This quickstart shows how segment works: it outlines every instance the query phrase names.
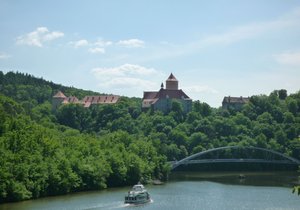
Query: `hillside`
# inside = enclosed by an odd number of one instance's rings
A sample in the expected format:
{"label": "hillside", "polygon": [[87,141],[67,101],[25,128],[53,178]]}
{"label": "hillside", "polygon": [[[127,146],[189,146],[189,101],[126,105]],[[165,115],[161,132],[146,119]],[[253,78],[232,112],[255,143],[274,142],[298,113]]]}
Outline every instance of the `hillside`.
{"label": "hillside", "polygon": [[[95,132],[80,131],[60,124],[55,114],[51,112],[50,98],[57,89],[63,90],[67,93],[78,96],[96,93],[62,86],[28,75],[10,72],[5,75],[1,71],[0,115],[0,152],[1,156],[0,169],[0,202],[17,201],[51,195],[63,194],[77,191],[101,189],[108,187],[133,184],[140,180],[145,181],[155,178],[163,179],[168,171],[165,156],[158,154],[153,144],[147,137],[129,134],[124,131],[108,132],[99,134]],[[124,103],[120,101],[120,106]],[[86,118],[81,120],[88,121]]]}
{"label": "hillside", "polygon": [[188,155],[212,148],[229,145],[237,145],[254,146],[272,149],[300,159],[300,92],[288,95],[285,90],[274,91],[268,95],[251,96],[249,103],[243,106],[242,110],[226,110],[211,108],[208,104],[197,101],[193,102],[193,110],[185,115],[180,104],[174,102],[172,111],[165,114],[159,112],[141,112],[141,99],[123,97],[120,102],[114,105],[105,105],[93,106],[87,109],[77,104],[62,105],[55,113],[51,109],[51,97],[59,90],[79,98],[97,93],[60,85],[26,74],[10,72],[5,74],[0,71],[0,151],[2,159],[0,163],[0,202],[15,201],[72,192],[132,184],[140,180],[145,182],[155,178],[163,179],[167,176],[169,169],[166,160],[179,160]]}

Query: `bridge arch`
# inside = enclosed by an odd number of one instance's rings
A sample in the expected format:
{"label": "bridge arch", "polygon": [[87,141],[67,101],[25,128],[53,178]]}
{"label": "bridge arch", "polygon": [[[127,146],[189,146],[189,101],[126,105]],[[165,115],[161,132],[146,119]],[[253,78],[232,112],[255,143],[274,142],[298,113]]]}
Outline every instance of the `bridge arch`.
{"label": "bridge arch", "polygon": [[[288,156],[279,152],[272,150],[264,148],[255,147],[249,146],[226,146],[224,147],[214,148],[191,155],[181,160],[172,163],[172,170],[178,167],[178,166],[187,164],[193,160],[193,159],[198,158],[207,154],[212,153],[218,151],[229,149],[246,149],[260,151],[269,153],[282,158],[286,160],[285,163],[300,165],[300,161],[299,160]],[[240,160],[235,162],[244,162],[248,160],[246,159],[238,159]],[[228,162],[231,162],[229,161],[233,159],[228,159]],[[277,161],[273,161],[275,163]],[[273,162],[271,161],[269,161],[269,162]]]}

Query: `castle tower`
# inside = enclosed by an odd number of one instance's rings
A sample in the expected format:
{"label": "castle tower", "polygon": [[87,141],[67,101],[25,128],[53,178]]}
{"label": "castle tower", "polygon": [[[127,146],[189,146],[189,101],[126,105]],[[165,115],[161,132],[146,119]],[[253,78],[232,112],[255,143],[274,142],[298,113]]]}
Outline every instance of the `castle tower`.
{"label": "castle tower", "polygon": [[67,97],[60,91],[59,91],[53,96],[52,101],[52,110],[56,110],[62,103]]}
{"label": "castle tower", "polygon": [[178,81],[172,73],[171,73],[169,77],[166,81],[166,89],[169,90],[178,90]]}

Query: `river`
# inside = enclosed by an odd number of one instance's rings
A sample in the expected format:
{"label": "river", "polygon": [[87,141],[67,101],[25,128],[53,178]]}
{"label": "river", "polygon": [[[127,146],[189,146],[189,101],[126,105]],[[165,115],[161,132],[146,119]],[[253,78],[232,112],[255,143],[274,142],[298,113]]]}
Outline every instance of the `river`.
{"label": "river", "polygon": [[291,186],[298,182],[298,174],[289,172],[263,173],[243,173],[245,179],[239,179],[237,173],[181,173],[177,172],[170,176],[170,181],[162,185],[150,185],[146,186],[152,198],[152,202],[142,205],[134,206],[123,203],[125,193],[129,190],[130,187],[117,188],[99,191],[76,193],[68,195],[43,198],[15,203],[3,204],[0,205],[0,210],[91,210],[114,209],[153,210],[151,209],[174,210],[184,209],[191,210],[228,210],[300,210],[300,196],[293,194]]}

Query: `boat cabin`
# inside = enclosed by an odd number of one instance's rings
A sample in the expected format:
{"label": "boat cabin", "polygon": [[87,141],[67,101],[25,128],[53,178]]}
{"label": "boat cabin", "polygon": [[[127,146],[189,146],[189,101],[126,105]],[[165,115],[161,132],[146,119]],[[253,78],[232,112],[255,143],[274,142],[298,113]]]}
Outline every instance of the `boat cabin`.
{"label": "boat cabin", "polygon": [[142,185],[134,185],[132,189],[134,191],[141,191],[145,190],[144,186]]}

